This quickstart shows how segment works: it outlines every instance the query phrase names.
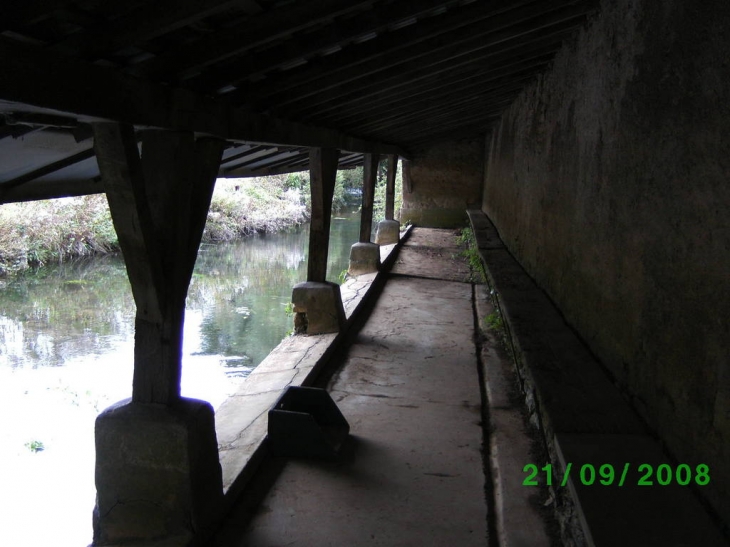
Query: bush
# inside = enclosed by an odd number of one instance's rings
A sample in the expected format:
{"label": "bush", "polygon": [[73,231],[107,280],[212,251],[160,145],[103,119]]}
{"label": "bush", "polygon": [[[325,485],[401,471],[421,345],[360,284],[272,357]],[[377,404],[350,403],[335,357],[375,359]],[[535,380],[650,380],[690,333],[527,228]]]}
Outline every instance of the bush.
{"label": "bush", "polygon": [[229,241],[257,233],[274,232],[305,222],[308,218],[307,200],[303,196],[306,179],[306,195],[310,194],[308,176],[295,179],[286,176],[243,179],[221,179],[217,182],[203,236],[203,241],[210,242]]}
{"label": "bush", "polygon": [[97,253],[105,253],[118,250],[119,246],[116,234],[112,224],[105,195],[100,194],[80,197],[19,203],[6,204],[0,207],[0,266],[5,270],[23,269],[29,266],[38,266],[54,261],[60,262],[72,258],[86,256]]}
{"label": "bush", "polygon": [[[0,209],[0,274],[89,255],[119,251],[119,246],[105,194],[19,203],[4,204]],[[204,242],[229,241],[257,233],[274,232],[308,221],[311,210],[310,183],[308,171],[284,175],[239,179],[221,179],[217,181],[203,237]],[[338,171],[333,198],[333,213],[339,213],[346,208],[360,205],[363,174],[362,167]],[[381,161],[375,195],[374,222],[384,219],[385,197],[385,172]],[[402,197],[402,180],[399,169],[396,185],[395,210],[397,219]]]}

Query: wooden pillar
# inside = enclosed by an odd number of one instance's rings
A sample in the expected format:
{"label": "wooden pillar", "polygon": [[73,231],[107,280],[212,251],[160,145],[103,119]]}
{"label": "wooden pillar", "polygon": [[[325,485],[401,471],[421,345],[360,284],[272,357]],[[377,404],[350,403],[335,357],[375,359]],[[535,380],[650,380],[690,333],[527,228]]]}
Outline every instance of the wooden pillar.
{"label": "wooden pillar", "polygon": [[403,173],[403,181],[404,191],[407,193],[412,193],[411,163],[411,162],[405,159],[402,163]]}
{"label": "wooden pillar", "polygon": [[379,158],[379,154],[364,154],[364,174],[362,200],[360,235],[359,242],[366,243],[371,241],[372,223],[374,195]]}
{"label": "wooden pillar", "polygon": [[114,225],[118,235],[136,305],[133,392],[133,402],[171,404],[180,399],[182,331],[186,296],[205,222],[223,149],[223,142],[215,139],[195,139],[191,132],[148,131],[143,134],[141,158],[132,126],[114,123],[94,123],[95,149]]}
{"label": "wooden pillar", "polygon": [[393,154],[388,155],[388,159],[386,185],[385,220],[394,220],[394,205],[395,183],[398,160],[398,156]]}
{"label": "wooden pillar", "polygon": [[331,219],[332,203],[338,164],[339,150],[330,148],[311,148],[309,153],[310,169],[311,212],[307,281],[320,282],[325,282],[326,276]]}
{"label": "wooden pillar", "polygon": [[387,245],[397,243],[400,238],[400,223],[394,219],[394,214],[395,182],[398,159],[398,155],[388,155],[388,161],[386,179],[385,218],[378,224],[375,239],[375,243],[379,245]]}
{"label": "wooden pillar", "polygon": [[337,171],[339,150],[330,148],[311,148],[309,156],[310,164],[311,216],[307,281],[293,286],[292,301],[295,314],[295,331],[299,334],[319,334],[340,332],[345,324],[345,315],[339,285],[326,282],[327,265],[332,203]]}

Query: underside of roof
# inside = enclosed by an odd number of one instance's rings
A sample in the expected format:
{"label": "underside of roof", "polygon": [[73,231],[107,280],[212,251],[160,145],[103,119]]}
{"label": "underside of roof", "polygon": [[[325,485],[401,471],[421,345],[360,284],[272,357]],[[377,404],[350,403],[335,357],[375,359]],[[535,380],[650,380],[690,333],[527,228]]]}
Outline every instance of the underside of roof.
{"label": "underside of roof", "polygon": [[597,5],[596,0],[369,0],[25,0],[4,6],[0,29],[0,202],[103,192],[93,150],[91,122],[117,121],[133,125],[138,133],[152,129],[186,130],[227,140],[219,176],[238,177],[307,170],[309,146],[334,147],[341,149],[340,168],[362,164],[362,153],[411,155],[414,150],[442,141],[484,134],[525,85],[547,66],[565,39],[577,30]]}

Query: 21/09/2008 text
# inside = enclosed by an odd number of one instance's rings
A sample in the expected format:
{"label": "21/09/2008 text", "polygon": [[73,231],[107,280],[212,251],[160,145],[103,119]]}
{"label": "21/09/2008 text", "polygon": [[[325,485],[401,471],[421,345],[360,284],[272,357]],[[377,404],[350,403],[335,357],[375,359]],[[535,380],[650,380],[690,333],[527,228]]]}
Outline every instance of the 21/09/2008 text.
{"label": "21/09/2008 text", "polygon": [[[629,462],[618,468],[620,475],[612,464],[605,463],[599,466],[591,464],[583,464],[576,473],[581,484],[585,486],[599,485],[610,486],[615,484],[621,488],[628,480],[632,482],[636,480],[636,486],[666,486],[673,483],[682,486],[686,486],[693,482],[701,487],[710,483],[709,465],[700,464],[693,468],[686,464],[679,464],[674,468],[668,464],[661,464],[655,467],[646,463],[638,465],[634,470]],[[528,464],[523,467],[523,472],[528,475],[523,481],[523,486],[539,486],[538,479],[542,471],[545,478],[545,484],[549,486],[553,485],[553,466],[549,463],[539,469],[536,464]],[[560,488],[566,486],[573,470],[573,462],[568,462],[559,483]],[[633,476],[629,477],[630,471]]]}

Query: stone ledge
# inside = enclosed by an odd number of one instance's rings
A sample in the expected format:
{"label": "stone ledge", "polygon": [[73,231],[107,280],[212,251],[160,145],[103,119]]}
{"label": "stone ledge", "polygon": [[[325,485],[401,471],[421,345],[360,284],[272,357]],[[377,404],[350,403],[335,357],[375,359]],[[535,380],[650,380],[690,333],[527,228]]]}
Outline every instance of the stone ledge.
{"label": "stone ledge", "polygon": [[[489,459],[492,476],[495,507],[495,517],[499,546],[504,547],[517,547],[521,546],[546,547],[551,546],[544,505],[548,496],[545,489],[523,487],[525,464],[532,463],[541,450],[535,437],[536,430],[526,425],[519,381],[511,361],[505,352],[500,351],[499,333],[490,328],[481,332],[488,342],[481,347],[481,360],[484,372],[483,382],[487,400],[489,421]],[[495,311],[485,285],[476,285],[476,299],[477,317],[481,320]]]}
{"label": "stone ledge", "polygon": [[287,386],[311,385],[331,354],[344,339],[348,329],[355,319],[376,282],[384,279],[397,256],[400,245],[406,240],[410,233],[410,227],[401,233],[400,243],[380,246],[381,271],[349,278],[340,288],[346,319],[345,328],[339,334],[297,335],[286,338],[260,363],[242,383],[238,391],[219,407],[215,415],[220,460],[223,478],[223,488],[226,504],[230,506],[252,475],[257,466],[267,453],[266,434],[268,427],[268,410]]}
{"label": "stone ledge", "polygon": [[[468,214],[491,287],[495,291],[507,334],[510,339],[527,404],[535,422],[541,425],[550,457],[558,479],[562,478],[567,462],[576,465],[626,462],[638,469],[638,465],[652,461],[672,461],[662,451],[660,444],[648,435],[644,424],[588,349],[563,319],[560,313],[504,246],[495,227],[482,211],[469,209]],[[564,506],[558,515],[565,541],[578,545],[609,545],[630,544],[653,545],[726,545],[726,540],[688,487],[673,489],[656,485],[644,488],[655,491],[647,494],[664,498],[661,503],[646,498],[646,504],[631,501],[630,495],[607,486],[575,487],[575,475],[571,475],[570,488],[553,487],[558,504]],[[643,538],[638,542],[622,543],[619,538]],[[677,542],[680,537],[698,539],[683,543]],[[674,533],[679,527],[683,530],[681,536]],[[530,462],[542,467],[546,462]],[[674,509],[664,511],[668,505]]]}

